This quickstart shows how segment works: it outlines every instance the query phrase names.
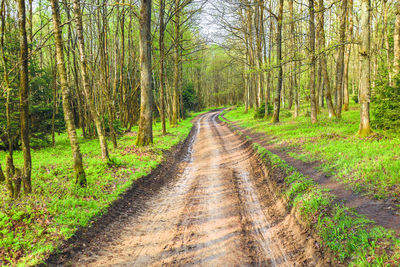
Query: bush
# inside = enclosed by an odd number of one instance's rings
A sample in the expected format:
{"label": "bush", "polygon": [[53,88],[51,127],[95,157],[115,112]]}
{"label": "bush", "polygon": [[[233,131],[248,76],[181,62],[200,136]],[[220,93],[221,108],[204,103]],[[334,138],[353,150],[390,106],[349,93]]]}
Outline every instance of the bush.
{"label": "bush", "polygon": [[372,98],[373,107],[372,112],[374,117],[373,121],[373,125],[377,128],[386,130],[390,129],[398,131],[400,130],[400,77],[397,77],[395,86],[390,86],[384,82],[380,82],[374,89],[374,94]]}
{"label": "bush", "polygon": [[[262,103],[261,105],[256,111],[254,115],[254,118],[257,119],[261,119],[265,117],[265,103]],[[272,114],[273,110],[273,106],[269,103],[268,104],[268,108],[269,114]]]}

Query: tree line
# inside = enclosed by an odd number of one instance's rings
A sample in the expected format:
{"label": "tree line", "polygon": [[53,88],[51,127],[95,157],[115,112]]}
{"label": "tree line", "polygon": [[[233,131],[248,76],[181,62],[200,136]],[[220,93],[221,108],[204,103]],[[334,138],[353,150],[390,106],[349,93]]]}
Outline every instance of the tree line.
{"label": "tree line", "polygon": [[[79,147],[79,136],[98,139],[103,161],[110,166],[113,162],[109,155],[110,142],[115,149],[118,145],[118,135],[125,131],[130,131],[134,125],[139,125],[136,146],[144,146],[153,143],[153,117],[162,122],[163,135],[167,133],[167,118],[173,128],[185,115],[185,110],[200,108],[194,91],[196,80],[192,73],[183,70],[200,68],[201,62],[196,53],[205,49],[196,21],[196,15],[203,5],[203,1],[181,0],[150,0],[113,2],[106,0],[81,1],[75,0],[66,1],[2,0],[0,13],[1,23],[1,87],[0,100],[1,104],[0,127],[0,148],[8,152],[4,171],[0,168],[0,182],[5,182],[12,197],[16,198],[22,193],[28,194],[32,192],[32,147],[55,146],[55,134],[66,131],[70,142],[75,180],[78,185],[86,187],[85,160]],[[16,166],[13,155],[15,150],[23,150],[24,166]]]}
{"label": "tree line", "polygon": [[[330,118],[342,119],[342,111],[349,111],[351,101],[359,103],[360,113],[359,136],[365,136],[371,133],[370,105],[372,96],[380,96],[377,102],[389,109],[386,99],[390,96],[392,103],[398,103],[399,99],[398,87],[400,51],[400,5],[398,1],[354,0],[230,0],[214,3],[214,12],[215,22],[226,35],[223,39],[217,41],[224,49],[229,58],[243,66],[242,71],[235,74],[243,76],[244,86],[239,86],[240,90],[244,87],[243,100],[246,110],[263,108],[266,117],[270,117],[273,123],[279,122],[282,106],[292,111],[294,119],[299,116],[301,107],[306,106],[312,123],[318,123],[318,115],[325,107]],[[392,113],[390,121],[398,121]],[[387,87],[385,93],[381,95],[382,87]],[[391,113],[387,110],[381,114]]]}

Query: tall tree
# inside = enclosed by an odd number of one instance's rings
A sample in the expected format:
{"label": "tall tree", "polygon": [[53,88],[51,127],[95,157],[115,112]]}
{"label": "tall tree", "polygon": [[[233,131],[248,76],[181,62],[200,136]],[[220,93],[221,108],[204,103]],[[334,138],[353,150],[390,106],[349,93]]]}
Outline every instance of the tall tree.
{"label": "tall tree", "polygon": [[109,161],[109,156],[107,144],[103,126],[97,108],[96,110],[95,102],[90,85],[88,73],[87,68],[87,61],[85,53],[85,46],[84,42],[83,29],[81,9],[80,4],[78,0],[74,0],[73,2],[77,35],[79,52],[80,56],[80,65],[82,80],[83,87],[91,115],[95,124],[102,153],[102,157],[104,161]]}
{"label": "tall tree", "polygon": [[138,136],[136,141],[136,145],[143,146],[153,143],[152,122],[153,95],[152,88],[152,73],[151,50],[151,8],[152,0],[141,0],[140,15],[139,19],[140,29],[140,76],[141,98],[140,119]]}
{"label": "tall tree", "polygon": [[396,1],[396,16],[394,34],[394,61],[393,65],[394,69],[394,75],[399,75],[400,73],[400,2],[398,1]]}
{"label": "tall tree", "polygon": [[361,60],[361,77],[360,100],[360,124],[358,134],[361,136],[365,136],[371,134],[370,119],[370,77],[371,67],[370,63],[371,55],[371,40],[370,36],[371,26],[371,0],[361,0],[361,26],[362,30],[361,35],[361,46],[360,50]]}
{"label": "tall tree", "polygon": [[31,193],[31,175],[32,165],[30,145],[29,132],[29,81],[28,58],[28,47],[26,25],[26,19],[25,0],[17,0],[18,8],[19,26],[20,48],[20,53],[19,57],[20,61],[20,86],[19,90],[20,102],[20,122],[22,147],[24,159],[24,167],[22,177],[24,191],[25,195]]}
{"label": "tall tree", "polygon": [[65,66],[64,57],[64,50],[62,36],[59,2],[58,0],[51,0],[52,17],[53,23],[56,52],[57,64],[61,87],[62,93],[63,106],[64,114],[64,119],[66,123],[68,136],[69,138],[73,156],[74,160],[74,167],[75,177],[76,183],[82,186],[86,186],[86,177],[85,172],[83,166],[82,157],[76,134],[74,114],[73,110],[71,106],[71,90],[69,85],[67,81],[67,74]]}
{"label": "tall tree", "polygon": [[[351,51],[352,49],[352,45],[351,43],[346,45],[345,50],[346,50],[344,62],[343,86],[343,107],[345,111],[349,111],[349,71]],[[347,16],[348,20],[348,37],[352,43],[353,37],[353,0],[348,0]]]}
{"label": "tall tree", "polygon": [[165,0],[160,0],[159,21],[159,41],[160,63],[160,68],[159,72],[160,80],[160,99],[159,99],[161,123],[162,125],[162,134],[165,135],[166,133],[165,107],[165,43],[164,39],[165,31]]}
{"label": "tall tree", "polygon": [[174,23],[174,36],[173,40],[174,48],[174,53],[173,57],[174,65],[173,90],[172,99],[172,118],[171,125],[175,125],[178,123],[179,109],[179,94],[180,70],[179,66],[180,62],[180,39],[181,35],[180,30],[180,21],[181,5],[180,0],[175,0],[175,13],[173,21]]}
{"label": "tall tree", "polygon": [[317,122],[317,107],[315,87],[315,72],[316,68],[315,45],[315,19],[314,0],[309,0],[309,36],[310,70],[310,92],[311,114],[311,121],[313,124]]}
{"label": "tall tree", "polygon": [[331,94],[330,82],[327,64],[327,59],[325,49],[325,32],[324,27],[325,23],[324,14],[324,0],[318,0],[318,21],[319,19],[318,27],[319,35],[318,33],[319,41],[318,39],[319,44],[318,46],[320,50],[320,61],[324,87],[325,94],[329,117],[329,118],[336,117]]}
{"label": "tall tree", "polygon": [[280,104],[281,98],[281,94],[283,83],[283,79],[282,56],[282,30],[283,14],[283,10],[284,0],[279,0],[278,12],[277,21],[277,34],[276,38],[277,52],[277,57],[278,77],[278,81],[274,97],[274,110],[272,120],[273,124],[279,122]]}
{"label": "tall tree", "polygon": [[336,92],[337,96],[336,111],[336,115],[339,120],[341,117],[343,101],[343,94],[342,87],[343,89],[344,59],[345,48],[346,34],[346,25],[347,17],[346,19],[347,9],[347,0],[342,0],[341,11],[341,19],[339,31],[339,42],[337,62],[336,69]]}

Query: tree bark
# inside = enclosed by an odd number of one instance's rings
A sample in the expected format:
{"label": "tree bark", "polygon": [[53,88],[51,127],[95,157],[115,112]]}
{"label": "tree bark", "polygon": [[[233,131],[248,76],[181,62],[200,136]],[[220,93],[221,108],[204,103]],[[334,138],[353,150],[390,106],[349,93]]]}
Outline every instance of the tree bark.
{"label": "tree bark", "polygon": [[394,34],[394,64],[393,62],[394,75],[396,76],[400,74],[400,2],[398,1],[397,0],[396,9],[396,16]]}
{"label": "tree bark", "polygon": [[317,106],[315,90],[315,71],[316,67],[315,50],[315,21],[314,17],[315,12],[314,7],[314,0],[309,0],[309,40],[310,62],[310,93],[311,115],[311,121],[313,124],[317,122]]}
{"label": "tree bark", "polygon": [[345,46],[344,44],[346,40],[346,23],[347,17],[346,19],[347,9],[347,0],[342,0],[340,29],[339,30],[340,39],[339,41],[340,43],[338,49],[338,53],[336,69],[336,84],[335,82],[336,88],[337,99],[336,108],[336,115],[338,119],[342,119],[341,118],[343,99],[343,94],[342,90],[343,86],[344,62],[344,58]]}
{"label": "tree bark", "polygon": [[279,8],[277,20],[277,34],[276,38],[277,42],[277,55],[278,77],[278,82],[275,93],[274,98],[274,110],[273,114],[272,123],[276,123],[279,122],[280,104],[281,94],[283,82],[283,78],[282,57],[282,30],[283,10],[284,0],[279,0]]}
{"label": "tree bark", "polygon": [[102,155],[102,159],[105,161],[109,161],[109,157],[108,148],[103,126],[99,115],[95,105],[95,101],[93,97],[88,74],[87,69],[87,61],[85,53],[85,46],[84,42],[83,29],[81,9],[80,4],[78,0],[74,0],[73,3],[74,10],[77,35],[78,45],[80,57],[80,65],[82,80],[83,87],[89,108],[91,114],[97,131]]}
{"label": "tree bark", "polygon": [[[346,44],[346,50],[344,62],[344,67],[343,88],[343,107],[345,111],[349,111],[349,68],[350,58],[351,54],[352,44],[348,44],[347,46]],[[349,23],[348,28],[348,37],[352,42],[353,38],[353,0],[348,0],[347,15]]]}
{"label": "tree bark", "polygon": [[361,35],[361,47],[360,51],[361,59],[361,77],[360,100],[360,124],[358,134],[363,137],[368,135],[371,133],[370,120],[370,73],[371,69],[370,62],[370,53],[371,41],[370,37],[371,17],[371,4],[370,0],[361,0],[361,26],[362,30]]}
{"label": "tree bark", "polygon": [[19,35],[20,39],[20,85],[19,93],[20,99],[20,110],[21,136],[22,146],[24,161],[24,167],[22,177],[24,191],[25,195],[31,193],[31,174],[32,164],[30,147],[29,128],[29,81],[28,58],[28,47],[26,27],[26,19],[25,0],[18,0]]}
{"label": "tree bark", "polygon": [[67,76],[64,59],[62,33],[61,28],[59,3],[58,0],[51,0],[52,18],[53,22],[57,62],[58,72],[60,79],[62,93],[64,116],[67,128],[67,132],[69,137],[71,147],[74,160],[74,165],[75,177],[76,183],[82,186],[86,186],[86,177],[85,172],[83,166],[82,157],[79,146],[76,133],[74,117],[73,111],[70,105],[71,91],[69,86],[67,82]]}
{"label": "tree bark", "polygon": [[153,143],[152,122],[153,93],[152,90],[152,73],[151,50],[151,0],[141,0],[140,16],[139,20],[140,28],[140,74],[141,98],[140,119],[138,136],[136,142],[136,146],[144,146]]}
{"label": "tree bark", "polygon": [[165,44],[164,40],[165,26],[164,15],[165,17],[165,0],[160,0],[159,23],[160,27],[159,32],[159,39],[160,61],[160,98],[159,103],[160,101],[160,113],[162,128],[162,133],[164,136],[167,132],[166,131],[165,108],[165,74]]}
{"label": "tree bark", "polygon": [[321,69],[323,77],[323,81],[327,106],[328,110],[329,118],[332,118],[337,115],[335,115],[335,111],[333,105],[331,93],[331,89],[329,75],[327,68],[327,61],[325,49],[325,45],[324,14],[323,9],[324,11],[324,0],[319,0],[318,3],[318,19],[319,21],[318,26],[319,46],[318,44],[319,49],[321,49],[320,53]]}
{"label": "tree bark", "polygon": [[179,85],[180,75],[179,71],[180,47],[180,0],[175,0],[175,6],[174,29],[174,57],[173,55],[174,65],[173,91],[172,98],[173,98],[172,103],[172,118],[171,125],[175,126],[178,122],[179,110]]}

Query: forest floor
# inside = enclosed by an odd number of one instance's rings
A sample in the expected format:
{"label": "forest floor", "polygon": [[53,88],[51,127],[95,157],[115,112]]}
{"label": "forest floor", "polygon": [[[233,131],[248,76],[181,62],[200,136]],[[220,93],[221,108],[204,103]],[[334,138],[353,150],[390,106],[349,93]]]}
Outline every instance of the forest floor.
{"label": "forest floor", "polygon": [[[113,148],[109,142],[110,157],[114,163],[112,167],[102,161],[98,139],[86,139],[79,135],[79,140],[83,156],[88,183],[87,188],[79,188],[74,184],[71,154],[68,138],[66,132],[56,136],[56,145],[32,150],[32,160],[33,166],[32,175],[33,193],[28,196],[23,196],[15,200],[10,199],[8,192],[4,183],[0,183],[0,266],[7,264],[14,265],[30,265],[39,263],[57,248],[62,242],[76,236],[77,229],[85,229],[91,226],[95,218],[99,217],[109,209],[110,204],[114,202],[131,187],[133,182],[148,174],[162,162],[169,155],[168,151],[186,138],[193,127],[191,121],[197,115],[195,114],[180,123],[179,127],[169,128],[167,135],[162,136],[160,123],[154,124],[154,145],[142,148],[134,147],[138,127],[133,127],[131,132],[124,134],[118,138],[118,148]],[[23,166],[23,156],[21,151],[14,151],[14,158],[17,166]],[[4,151],[0,151],[0,162],[4,167],[6,155]]]}
{"label": "forest floor", "polygon": [[189,265],[212,266],[331,266],[330,257],[321,253],[319,243],[306,231],[300,227],[272,188],[267,185],[267,170],[247,142],[233,133],[229,128],[217,119],[220,110],[201,115],[195,123],[193,132],[181,158],[177,157],[164,168],[147,178],[151,182],[145,183],[129,192],[125,197],[126,208],[118,208],[118,212],[90,230],[84,238],[66,246],[62,252],[49,259],[48,264],[63,264],[77,266],[185,266]]}

